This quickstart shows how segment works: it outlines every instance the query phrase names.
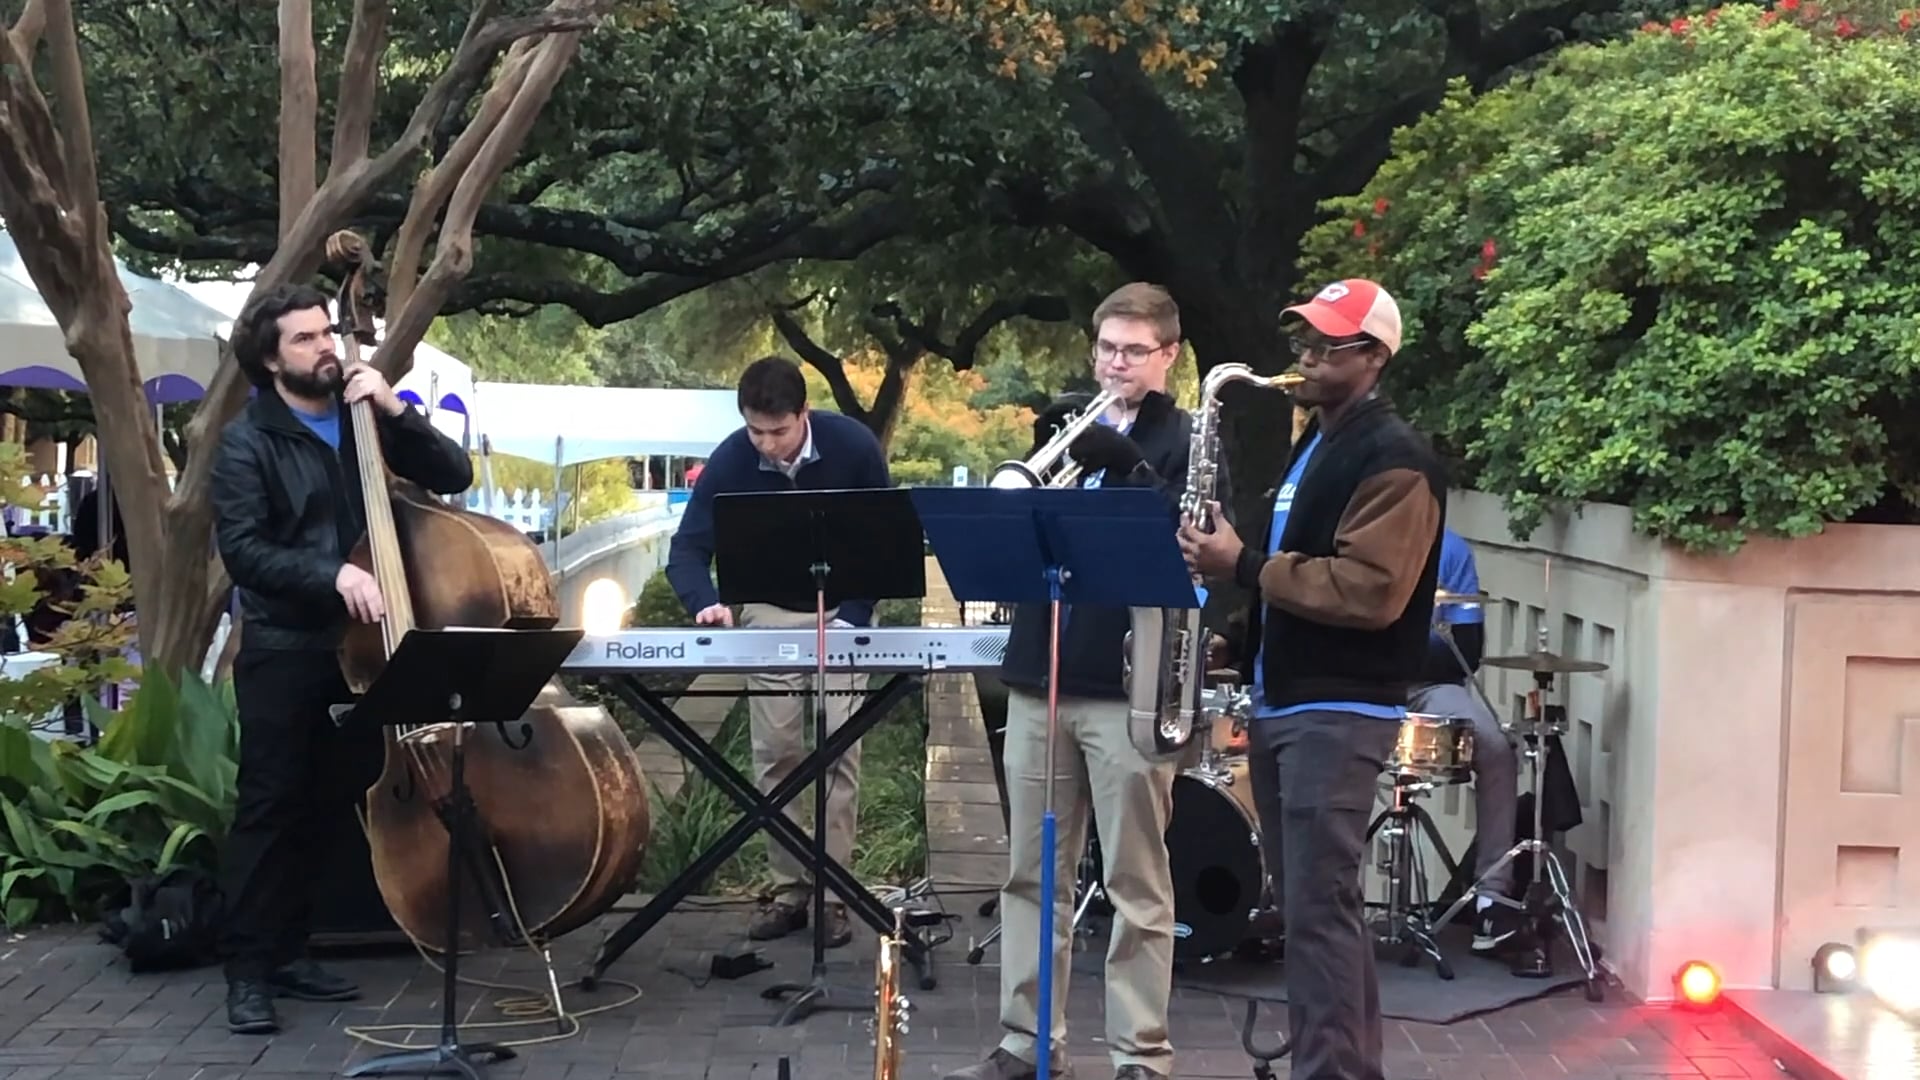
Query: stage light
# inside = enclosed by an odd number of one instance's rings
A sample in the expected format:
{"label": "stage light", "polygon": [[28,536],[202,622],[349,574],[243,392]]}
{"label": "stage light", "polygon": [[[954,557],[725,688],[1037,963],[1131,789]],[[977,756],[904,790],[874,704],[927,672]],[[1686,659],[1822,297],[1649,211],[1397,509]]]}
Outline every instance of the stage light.
{"label": "stage light", "polygon": [[1845,992],[1854,989],[1859,971],[1858,959],[1852,947],[1844,944],[1831,942],[1821,946],[1816,952],[1813,961],[1813,988],[1816,993]]}
{"label": "stage light", "polygon": [[1920,1016],[1920,938],[1874,934],[1868,936],[1859,951],[1859,982],[1885,1005],[1897,1013],[1909,1016]]}
{"label": "stage light", "polygon": [[618,582],[610,578],[598,578],[587,585],[582,596],[582,627],[588,635],[603,635],[617,633],[623,628],[627,607],[624,591]]}
{"label": "stage light", "polygon": [[1673,977],[1678,1000],[1687,1005],[1698,1008],[1710,1007],[1718,1002],[1721,990],[1721,980],[1716,970],[1705,962],[1694,960],[1683,964]]}

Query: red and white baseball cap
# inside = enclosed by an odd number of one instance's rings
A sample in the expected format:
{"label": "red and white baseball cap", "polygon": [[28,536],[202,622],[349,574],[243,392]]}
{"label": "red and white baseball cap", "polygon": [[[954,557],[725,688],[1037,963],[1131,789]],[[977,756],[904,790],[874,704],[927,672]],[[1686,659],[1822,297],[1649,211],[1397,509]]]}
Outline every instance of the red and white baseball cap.
{"label": "red and white baseball cap", "polygon": [[1310,301],[1285,308],[1282,316],[1298,316],[1329,337],[1349,337],[1364,333],[1386,345],[1390,355],[1397,354],[1401,345],[1402,321],[1397,303],[1387,291],[1375,282],[1363,279],[1349,279],[1325,285]]}

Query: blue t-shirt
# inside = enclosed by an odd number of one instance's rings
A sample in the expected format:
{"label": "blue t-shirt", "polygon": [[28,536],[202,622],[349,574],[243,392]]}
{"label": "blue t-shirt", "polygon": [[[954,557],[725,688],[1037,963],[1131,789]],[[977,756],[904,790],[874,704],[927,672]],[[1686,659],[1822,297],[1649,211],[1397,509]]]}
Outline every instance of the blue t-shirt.
{"label": "blue t-shirt", "polygon": [[[1253,715],[1257,718],[1279,717],[1306,712],[1348,712],[1363,716],[1393,720],[1403,719],[1407,713],[1403,707],[1344,701],[1307,702],[1280,708],[1267,707],[1264,698],[1264,634],[1254,662],[1253,688],[1251,692]],[[1277,554],[1294,497],[1309,462],[1321,440],[1317,432],[1312,440],[1302,452],[1287,475],[1276,496],[1267,548],[1268,558]]]}
{"label": "blue t-shirt", "polygon": [[[1449,528],[1443,534],[1437,586],[1443,591],[1460,594],[1478,593],[1481,589],[1470,545]],[[1435,607],[1435,622],[1455,625],[1466,624],[1484,624],[1485,610],[1479,605],[1446,604]],[[1436,645],[1442,644],[1436,630],[1432,635]]]}
{"label": "blue t-shirt", "polygon": [[338,453],[340,446],[340,413],[337,404],[324,414],[315,415],[298,408],[290,407],[290,411],[313,433]]}

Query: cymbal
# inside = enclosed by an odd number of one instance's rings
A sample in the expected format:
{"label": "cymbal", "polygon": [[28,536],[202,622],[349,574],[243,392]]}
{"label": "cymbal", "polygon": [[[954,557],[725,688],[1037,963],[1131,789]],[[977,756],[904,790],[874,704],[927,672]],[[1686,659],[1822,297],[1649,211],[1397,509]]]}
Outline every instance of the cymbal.
{"label": "cymbal", "polygon": [[1435,606],[1446,605],[1467,605],[1491,603],[1494,599],[1492,595],[1481,592],[1471,593],[1456,593],[1441,589],[1436,591],[1435,598]]}
{"label": "cymbal", "polygon": [[1563,657],[1549,650],[1535,650],[1525,654],[1513,656],[1485,657],[1481,660],[1482,666],[1542,673],[1595,673],[1609,670],[1609,665],[1599,662]]}

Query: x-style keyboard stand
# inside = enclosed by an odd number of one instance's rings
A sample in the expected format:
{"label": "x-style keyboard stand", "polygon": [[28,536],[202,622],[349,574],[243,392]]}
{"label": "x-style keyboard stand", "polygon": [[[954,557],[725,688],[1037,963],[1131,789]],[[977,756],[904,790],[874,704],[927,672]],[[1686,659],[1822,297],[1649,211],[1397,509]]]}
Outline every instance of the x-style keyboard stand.
{"label": "x-style keyboard stand", "polygon": [[[580,981],[590,991],[609,967],[751,838],[763,829],[824,881],[875,933],[890,934],[895,930],[895,916],[832,856],[817,855],[809,836],[782,811],[872,727],[921,684],[918,676],[894,673],[878,691],[869,692],[847,722],[804,758],[794,772],[765,796],[637,675],[604,676],[612,691],[744,811],[744,815],[646,905],[600,944],[589,972]],[[920,989],[936,987],[931,947],[923,935],[909,926],[904,941],[905,956],[919,974]],[[689,692],[685,696],[739,696],[739,691]]]}

